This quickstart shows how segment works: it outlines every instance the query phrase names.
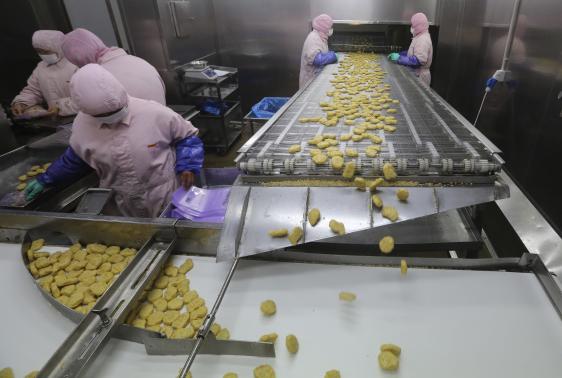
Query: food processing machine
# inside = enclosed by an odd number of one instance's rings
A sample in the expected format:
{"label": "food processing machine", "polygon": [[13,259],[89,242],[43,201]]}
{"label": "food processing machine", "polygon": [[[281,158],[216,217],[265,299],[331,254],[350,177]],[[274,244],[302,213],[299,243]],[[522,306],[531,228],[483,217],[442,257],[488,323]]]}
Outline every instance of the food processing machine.
{"label": "food processing machine", "polygon": [[[261,260],[241,258],[217,316],[219,323],[230,328],[234,340],[220,341],[207,337],[191,370],[194,376],[220,376],[230,370],[249,377],[254,367],[266,363],[275,367],[276,371],[290,377],[307,376],[336,367],[352,377],[380,373],[376,361],[377,346],[385,342],[394,342],[402,347],[400,374],[445,377],[460,371],[459,376],[501,376],[526,377],[539,367],[544,376],[555,376],[561,367],[557,354],[562,343],[559,312],[561,308],[560,289],[538,256],[529,254],[515,258],[461,259],[417,257],[407,258],[409,269],[405,276],[396,267],[402,257],[344,255],[295,251],[277,251],[275,255],[261,256]],[[189,280],[209,300],[218,295],[231,264],[214,262],[216,245],[208,230],[168,220],[137,220],[19,212],[17,217],[2,216],[2,236],[24,237],[22,245],[2,243],[0,258],[0,298],[10,305],[4,305],[1,329],[5,342],[0,343],[0,364],[14,368],[19,377],[46,364],[43,376],[57,376],[62,370],[77,376],[97,377],[140,376],[175,376],[195,340],[168,340],[157,333],[117,324],[129,305],[130,280],[149,263],[155,265],[145,273],[153,273],[171,252],[179,259],[194,254],[195,269]],[[75,242],[97,242],[139,248],[139,257],[87,318],[57,303],[36,285],[25,265],[25,252],[30,240],[43,237],[50,246],[63,246]],[[296,357],[286,356],[282,338],[290,332],[299,336],[301,350]],[[259,313],[259,303],[266,298],[277,301],[278,313],[273,319],[266,319]],[[255,342],[262,333],[279,332],[274,358],[272,344]],[[340,290],[355,292],[359,298],[353,303],[347,304],[338,301],[337,296]],[[533,345],[535,363],[529,364],[525,357],[525,345]],[[59,312],[78,321],[83,320],[78,330]],[[76,341],[80,335],[93,337],[85,344]],[[489,348],[481,348],[484,335]],[[97,348],[99,341],[106,343],[105,349]],[[447,348],[455,348],[454,359]],[[108,332],[112,338],[97,336]]]}
{"label": "food processing machine", "polygon": [[[301,226],[304,232],[303,243],[312,242],[334,236],[328,227],[313,227],[306,223],[306,215],[311,208],[318,208],[327,219],[336,219],[345,224],[348,233],[389,224],[372,205],[370,192],[354,190],[351,180],[342,177],[341,170],[336,169],[329,163],[318,165],[313,162],[310,152],[315,147],[307,142],[316,136],[329,133],[339,138],[344,134],[351,134],[358,123],[347,125],[341,119],[335,127],[325,126],[319,122],[303,123],[302,118],[321,118],[323,114],[320,104],[331,99],[327,93],[334,88],[331,80],[338,69],[338,64],[326,67],[318,76],[302,89],[255,135],[240,150],[236,162],[243,173],[233,188],[230,205],[218,254],[220,259],[256,254],[291,246],[288,240],[271,238],[267,233],[268,229]],[[387,75],[385,82],[391,86],[391,97],[398,100],[397,129],[393,134],[382,130],[375,131],[382,141],[380,152],[376,157],[367,157],[364,152],[353,158],[346,158],[346,162],[354,162],[356,175],[368,178],[381,177],[385,163],[392,164],[398,175],[397,181],[378,193],[384,203],[395,206],[402,221],[509,197],[509,191],[498,175],[503,163],[498,149],[433,91],[422,84],[404,67],[392,64],[380,56],[370,55],[373,60],[377,58]],[[365,137],[362,141],[343,141],[337,146],[343,154],[348,147],[362,152],[373,143]],[[407,203],[396,200],[393,187],[407,187],[411,195]],[[300,145],[300,152],[292,154],[287,151],[292,145]],[[231,246],[231,240],[237,240],[236,253]]]}
{"label": "food processing machine", "polygon": [[[408,70],[380,60],[393,98],[400,100],[396,133],[379,133],[383,141],[379,157],[354,156],[356,174],[370,179],[381,176],[384,163],[391,163],[398,174],[397,180],[377,191],[385,203],[396,205],[400,215],[396,225],[385,219],[372,207],[369,193],[360,191],[328,165],[316,166],[308,155],[308,139],[323,133],[350,133],[349,125],[299,124],[299,118],[318,116],[337,65],[327,67],[291,99],[241,150],[236,162],[242,174],[234,181],[231,173],[206,181],[207,185],[233,183],[227,214],[223,225],[200,224],[174,219],[136,219],[103,215],[58,213],[9,208],[0,210],[0,234],[4,241],[22,243],[22,247],[2,244],[0,284],[2,301],[8,301],[11,286],[22,291],[4,313],[11,326],[1,328],[8,340],[43,332],[51,335],[36,346],[24,346],[32,355],[23,362],[21,345],[0,345],[1,364],[29,370],[43,368],[39,376],[175,376],[189,354],[183,373],[193,370],[195,377],[219,376],[230,370],[249,376],[255,366],[268,362],[285,377],[315,376],[335,367],[347,376],[366,376],[378,371],[376,356],[378,345],[392,340],[404,348],[399,374],[422,376],[529,376],[538,368],[525,359],[525,346],[534,345],[534,358],[546,376],[554,376],[562,367],[556,353],[562,346],[562,296],[557,282],[538,256],[526,253],[514,258],[496,257],[484,259],[413,257],[406,252],[433,237],[427,248],[448,250],[452,241],[465,238],[463,245],[483,244],[481,239],[471,238],[472,206],[509,197],[510,186],[503,176],[499,151],[433,91],[418,83]],[[126,246],[139,249],[137,256],[86,317],[53,300],[31,277],[25,265],[28,245],[40,237],[56,250],[76,242]],[[190,279],[214,305],[196,339],[170,340],[157,333],[120,324],[140,293],[168,259],[183,258],[192,254],[197,267]],[[303,345],[298,355],[290,357],[285,354],[282,339],[276,344],[257,342],[259,335],[274,331],[283,336],[295,332]],[[304,233],[300,244],[294,247],[285,239],[271,239],[266,233],[271,229],[301,225]],[[386,233],[396,236],[396,255],[382,256],[373,244]],[[209,334],[209,327],[216,318],[231,329],[234,340],[219,341]],[[259,315],[259,302],[269,298],[277,300],[279,312],[272,320]],[[345,223],[348,235],[337,237],[325,225],[332,216]],[[358,293],[358,300],[350,305],[338,303],[337,294],[341,289]],[[312,229],[305,218],[312,207],[321,209],[324,219]],[[394,192],[397,187],[406,187],[411,194],[408,203],[397,202]],[[366,141],[341,143],[340,148],[366,149]],[[402,277],[396,267],[405,259],[410,269]],[[76,328],[56,317],[57,311],[80,325]],[[286,151],[294,143],[302,147],[295,156]],[[22,311],[31,301],[40,311]],[[484,336],[490,348],[480,348]],[[364,245],[356,251],[344,247]],[[333,245],[345,245],[333,253]]]}

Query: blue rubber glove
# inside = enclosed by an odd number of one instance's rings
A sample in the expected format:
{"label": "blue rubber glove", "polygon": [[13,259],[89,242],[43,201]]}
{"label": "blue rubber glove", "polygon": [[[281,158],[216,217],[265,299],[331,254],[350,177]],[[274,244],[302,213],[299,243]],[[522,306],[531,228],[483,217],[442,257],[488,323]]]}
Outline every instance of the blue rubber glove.
{"label": "blue rubber glove", "polygon": [[28,184],[25,189],[25,196],[27,201],[30,201],[34,199],[44,190],[44,186],[42,183],[35,179]]}
{"label": "blue rubber glove", "polygon": [[421,64],[418,59],[415,55],[411,55],[413,56],[400,56],[397,62],[398,64],[411,67],[413,68],[417,68],[421,66]]}
{"label": "blue rubber glove", "polygon": [[175,170],[178,175],[188,171],[198,175],[202,167],[204,159],[204,152],[203,143],[199,137],[195,136],[191,136],[177,142],[175,147],[176,149],[176,161]]}
{"label": "blue rubber glove", "polygon": [[76,180],[93,169],[77,155],[71,147],[68,147],[62,155],[52,163],[44,174],[38,177],[38,181],[45,186],[53,186]]}
{"label": "blue rubber glove", "polygon": [[388,55],[388,59],[393,62],[397,62],[400,57],[400,54],[395,52],[392,53]]}
{"label": "blue rubber glove", "polygon": [[316,55],[314,61],[313,60],[313,65],[317,67],[321,67],[330,64],[336,63],[337,61],[337,56],[334,51],[329,51],[325,53],[320,52]]}

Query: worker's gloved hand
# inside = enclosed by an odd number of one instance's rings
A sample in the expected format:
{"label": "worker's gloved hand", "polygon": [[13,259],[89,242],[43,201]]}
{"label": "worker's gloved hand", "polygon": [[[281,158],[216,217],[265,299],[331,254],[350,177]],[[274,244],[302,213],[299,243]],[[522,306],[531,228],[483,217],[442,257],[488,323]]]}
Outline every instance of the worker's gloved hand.
{"label": "worker's gloved hand", "polygon": [[316,67],[322,67],[326,65],[335,63],[339,60],[338,59],[335,52],[331,51],[329,51],[325,53],[319,52],[315,57],[313,64]]}
{"label": "worker's gloved hand", "polygon": [[180,178],[180,182],[183,187],[187,190],[191,188],[191,186],[193,186],[195,180],[195,176],[192,172],[188,171],[185,171],[181,173]]}
{"label": "worker's gloved hand", "polygon": [[388,59],[393,62],[397,62],[399,60],[400,56],[400,54],[395,52],[392,53],[388,55]]}
{"label": "worker's gloved hand", "polygon": [[37,197],[44,189],[44,185],[37,180],[35,179],[28,184],[25,189],[25,194],[26,200],[30,201]]}
{"label": "worker's gloved hand", "polygon": [[11,108],[12,114],[15,116],[21,116],[27,107],[25,104],[21,103],[14,103]]}

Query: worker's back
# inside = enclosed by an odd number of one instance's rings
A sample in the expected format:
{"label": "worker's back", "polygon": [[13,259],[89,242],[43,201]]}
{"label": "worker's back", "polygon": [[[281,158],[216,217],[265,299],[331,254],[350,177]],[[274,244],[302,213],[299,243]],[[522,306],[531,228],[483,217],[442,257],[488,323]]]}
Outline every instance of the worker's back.
{"label": "worker's back", "polygon": [[99,58],[98,63],[113,75],[123,85],[130,96],[147,100],[155,101],[166,106],[165,91],[165,86],[160,76],[155,68],[144,60],[135,56],[129,55],[122,49],[118,48],[112,48],[106,52]]}
{"label": "worker's back", "polygon": [[299,82],[299,87],[303,86],[323,67],[315,67],[313,64],[316,55],[321,52],[323,53],[328,51],[328,47],[327,38],[325,41],[317,31],[313,30],[307,37],[304,43],[301,58],[301,64]]}

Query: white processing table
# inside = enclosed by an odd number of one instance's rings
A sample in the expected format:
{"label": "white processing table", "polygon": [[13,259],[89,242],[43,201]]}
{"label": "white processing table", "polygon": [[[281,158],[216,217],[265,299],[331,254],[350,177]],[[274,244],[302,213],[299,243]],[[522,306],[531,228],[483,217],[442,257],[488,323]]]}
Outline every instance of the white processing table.
{"label": "white processing table", "polygon": [[[253,367],[269,362],[275,367],[278,377],[321,377],[328,369],[340,369],[344,378],[381,377],[451,378],[518,377],[560,377],[562,373],[562,322],[533,274],[517,273],[410,269],[406,277],[401,277],[397,269],[334,265],[242,261],[217,316],[218,322],[230,329],[233,339],[256,340],[262,333],[279,332],[276,359],[199,355],[192,370],[194,378],[219,378],[228,371],[237,372],[240,377],[251,377]],[[0,342],[0,369],[10,365],[18,377],[41,367],[75,326],[47,303],[29,277],[20,257],[20,244],[0,244],[0,299],[1,303]],[[175,377],[184,360],[181,356],[146,356],[143,345],[112,339],[88,370],[87,377]],[[212,258],[196,257],[191,277],[192,286],[209,302],[214,301],[229,264],[216,264]],[[378,347],[384,342],[394,342],[403,348],[399,373],[389,374],[379,370],[377,361]],[[264,319],[260,314],[259,304],[263,299],[274,299],[279,311],[273,318]],[[289,333],[297,334],[301,347],[297,356],[289,356],[284,346],[284,336]],[[338,293],[342,290],[354,291],[359,297],[351,304],[338,301]]]}

